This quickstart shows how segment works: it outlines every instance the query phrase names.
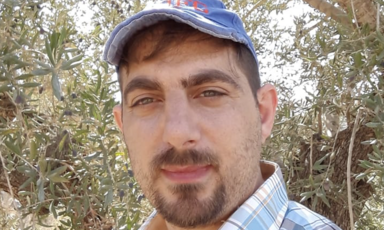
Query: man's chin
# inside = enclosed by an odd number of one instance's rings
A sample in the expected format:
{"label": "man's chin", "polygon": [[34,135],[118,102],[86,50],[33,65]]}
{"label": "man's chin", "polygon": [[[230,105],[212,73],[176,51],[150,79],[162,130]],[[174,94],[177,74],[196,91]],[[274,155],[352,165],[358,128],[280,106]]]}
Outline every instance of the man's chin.
{"label": "man's chin", "polygon": [[[202,226],[211,224],[219,220],[224,208],[225,202],[225,189],[223,185],[217,187],[209,197],[200,199],[199,194],[201,195],[202,187],[195,185],[178,185],[173,187],[169,196],[164,196],[158,193],[154,193],[154,199],[153,204],[158,212],[163,216],[166,221],[176,226],[186,228],[190,228],[198,226]],[[166,199],[171,197],[173,199]]]}
{"label": "man's chin", "polygon": [[203,202],[196,199],[191,199],[189,200],[183,200],[173,203],[168,203],[164,204],[158,208],[158,212],[163,216],[166,221],[174,225],[179,227],[188,228],[206,225],[210,224],[215,221],[219,213],[218,211],[212,211],[217,214],[212,216],[213,212],[207,213],[209,209],[206,204],[206,202]]}

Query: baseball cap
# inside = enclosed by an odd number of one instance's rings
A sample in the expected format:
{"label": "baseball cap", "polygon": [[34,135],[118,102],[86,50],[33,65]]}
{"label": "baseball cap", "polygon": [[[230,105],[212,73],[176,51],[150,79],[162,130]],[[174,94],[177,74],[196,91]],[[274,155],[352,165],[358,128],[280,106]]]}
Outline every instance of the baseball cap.
{"label": "baseball cap", "polygon": [[104,50],[103,59],[109,63],[118,67],[125,44],[139,31],[147,27],[155,24],[161,21],[171,19],[188,25],[202,32],[218,38],[227,39],[244,44],[250,50],[254,57],[258,66],[257,56],[250,38],[247,34],[240,18],[237,14],[226,9],[225,5],[221,1],[217,0],[161,0],[152,3],[148,3],[144,10],[127,19],[118,25],[112,32],[110,37],[107,42]]}

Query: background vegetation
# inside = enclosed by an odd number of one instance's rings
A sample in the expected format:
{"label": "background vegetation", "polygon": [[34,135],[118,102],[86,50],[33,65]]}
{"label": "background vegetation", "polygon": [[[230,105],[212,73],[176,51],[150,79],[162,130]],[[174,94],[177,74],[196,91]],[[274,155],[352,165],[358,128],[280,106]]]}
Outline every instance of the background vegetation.
{"label": "background vegetation", "polygon": [[[112,1],[38,0],[4,0],[0,5],[0,185],[1,194],[0,229],[136,229],[151,209],[133,177],[124,147],[113,121],[112,108],[117,102],[114,95],[118,90],[113,77],[114,69],[100,59],[104,43],[113,28],[120,22],[145,6],[146,1],[116,0]],[[377,0],[255,0],[224,1],[228,7],[241,15],[259,53],[263,79],[278,86],[280,103],[274,132],[264,149],[264,157],[278,162],[283,169],[291,199],[297,200],[334,221],[344,229],[383,229],[384,207],[383,203],[384,167],[384,69],[383,0]],[[290,26],[283,23],[293,11],[296,15]],[[304,4],[308,10],[295,12],[292,7]],[[297,97],[303,90],[306,96]]]}

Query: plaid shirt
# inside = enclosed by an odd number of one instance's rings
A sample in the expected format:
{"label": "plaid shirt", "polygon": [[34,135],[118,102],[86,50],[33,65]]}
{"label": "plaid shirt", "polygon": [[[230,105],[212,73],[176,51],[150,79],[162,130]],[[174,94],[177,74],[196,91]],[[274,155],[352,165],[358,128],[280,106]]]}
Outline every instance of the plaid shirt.
{"label": "plaid shirt", "polygon": [[[314,212],[302,205],[293,201],[289,201],[280,167],[276,164],[272,162],[263,161],[263,164],[268,164],[275,168],[274,172],[256,191],[252,196],[241,205],[219,229],[220,230],[257,230],[268,229],[273,230],[277,229],[284,230],[342,230],[332,222],[324,217]],[[151,220],[156,216],[156,211],[154,211],[139,230],[146,230]]]}

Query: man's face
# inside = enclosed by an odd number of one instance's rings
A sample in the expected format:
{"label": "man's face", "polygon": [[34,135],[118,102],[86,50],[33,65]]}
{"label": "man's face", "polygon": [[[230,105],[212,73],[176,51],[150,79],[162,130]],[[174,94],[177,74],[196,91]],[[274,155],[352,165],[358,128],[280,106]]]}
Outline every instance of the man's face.
{"label": "man's face", "polygon": [[[172,224],[182,227],[194,227],[217,223],[226,218],[253,193],[262,182],[259,165],[261,146],[273,124],[264,125],[266,119],[260,112],[245,75],[237,66],[233,48],[215,45],[215,40],[198,40],[190,38],[184,42],[147,61],[130,63],[129,72],[122,71],[123,107],[116,107],[114,111],[116,120],[124,135],[124,140],[127,145],[132,167],[136,178],[146,196],[164,218]],[[136,49],[145,52],[151,45],[147,43]],[[265,108],[260,109],[264,114]]]}

